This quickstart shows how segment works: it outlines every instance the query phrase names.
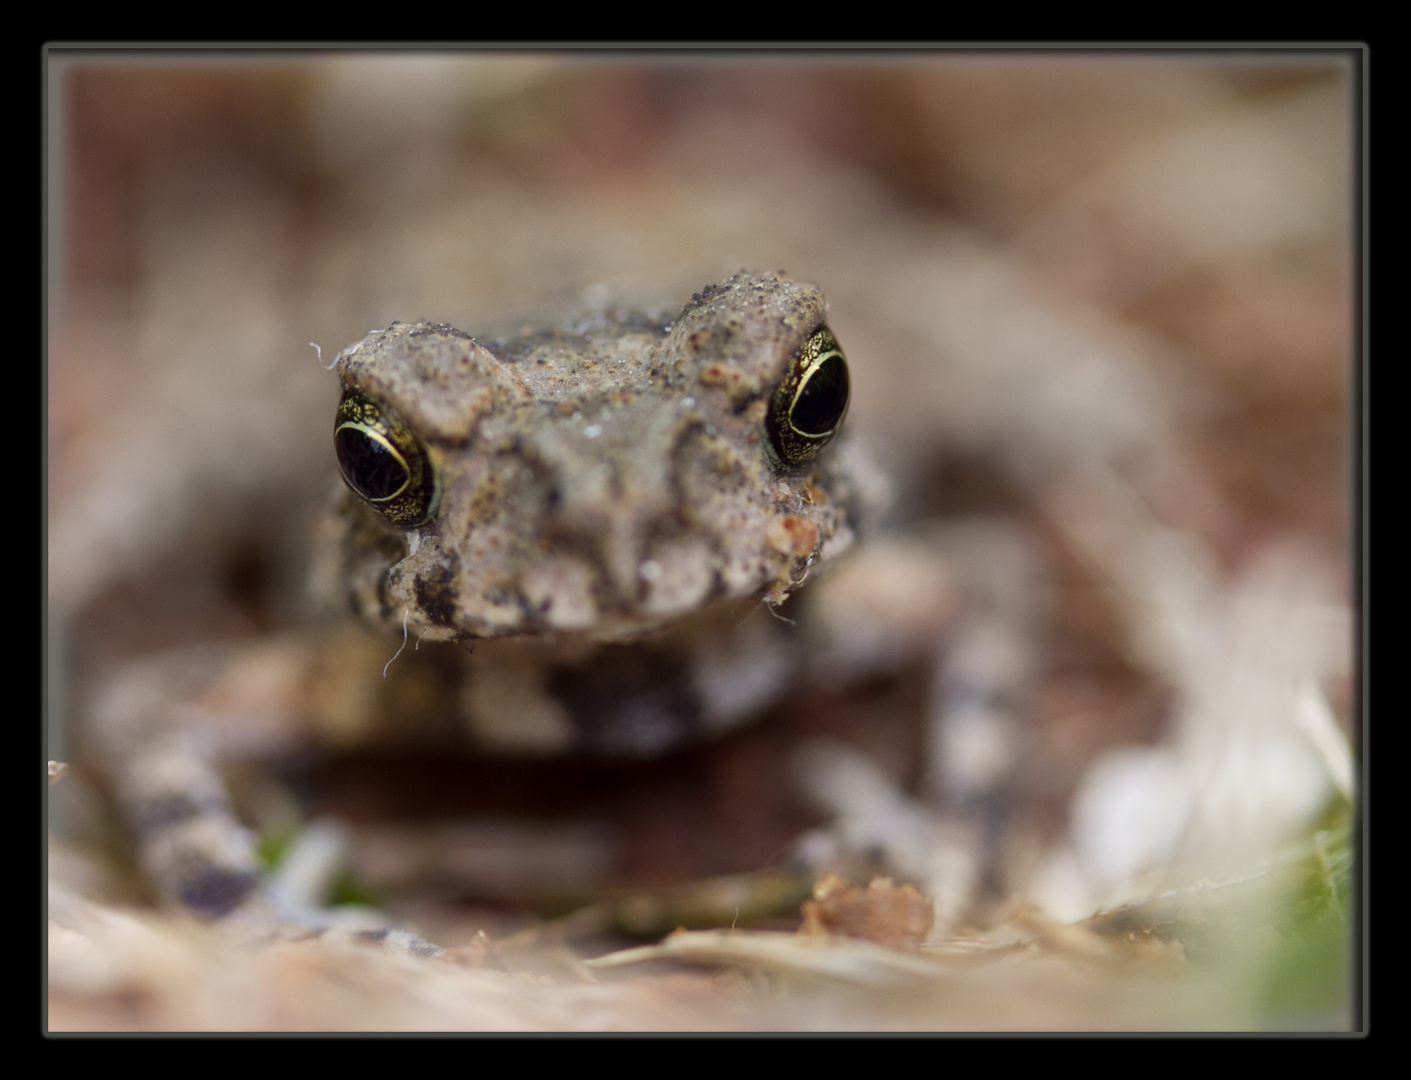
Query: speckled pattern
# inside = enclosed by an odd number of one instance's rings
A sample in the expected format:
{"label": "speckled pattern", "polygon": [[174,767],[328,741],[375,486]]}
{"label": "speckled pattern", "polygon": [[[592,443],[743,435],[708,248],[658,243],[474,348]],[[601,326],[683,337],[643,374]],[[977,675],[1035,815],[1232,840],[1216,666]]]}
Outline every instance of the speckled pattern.
{"label": "speckled pattern", "polygon": [[453,327],[400,323],[370,335],[337,357],[342,384],[394,410],[424,440],[442,484],[437,512],[428,522],[400,534],[389,530],[351,493],[339,499],[324,549],[355,610],[373,621],[437,640],[572,633],[604,640],[630,639],[669,623],[713,600],[758,597],[779,605],[819,563],[852,545],[855,495],[845,455],[829,455],[800,469],[781,466],[768,453],[761,426],[771,395],[808,336],[823,324],[826,304],[820,291],[780,274],[741,273],[697,293],[673,322],[616,310],[589,312],[565,324],[483,344]]}

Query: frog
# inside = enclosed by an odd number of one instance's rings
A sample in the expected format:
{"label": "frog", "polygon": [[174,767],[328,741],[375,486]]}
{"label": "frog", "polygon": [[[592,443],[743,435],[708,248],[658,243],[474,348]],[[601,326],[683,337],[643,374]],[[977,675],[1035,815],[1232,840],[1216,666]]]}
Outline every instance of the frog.
{"label": "frog", "polygon": [[[339,352],[333,363],[342,390],[331,433],[337,472],[313,545],[311,592],[340,617],[251,644],[191,647],[127,664],[106,681],[92,708],[92,725],[145,871],[169,903],[212,920],[268,899],[253,835],[235,817],[218,772],[226,756],[278,754],[314,740],[453,744],[486,754],[649,759],[722,736],[764,712],[805,669],[805,631],[779,611],[801,587],[842,561],[885,505],[886,482],[845,427],[851,374],[819,289],[778,272],[744,271],[700,290],[678,311],[603,308],[487,341],[445,324],[395,322]],[[417,659],[428,642],[458,645],[428,664]]]}

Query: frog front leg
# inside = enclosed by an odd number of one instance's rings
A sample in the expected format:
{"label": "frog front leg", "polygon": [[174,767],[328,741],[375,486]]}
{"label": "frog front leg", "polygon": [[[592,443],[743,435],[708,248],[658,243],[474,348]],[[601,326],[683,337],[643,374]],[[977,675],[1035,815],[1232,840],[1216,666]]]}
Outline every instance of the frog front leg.
{"label": "frog front leg", "polygon": [[858,749],[832,740],[814,740],[800,747],[793,771],[805,797],[833,823],[802,837],[795,852],[813,873],[842,869],[852,874],[886,873],[918,884],[934,901],[938,933],[959,924],[990,900],[1003,898],[1014,884],[1005,880],[1006,843],[1015,776],[1030,740],[1026,706],[1049,586],[1039,547],[1020,523],[997,519],[926,527],[874,541],[814,588],[805,605],[814,652],[810,662],[811,684],[824,690],[908,670],[929,670],[914,793],[905,789],[899,777]]}
{"label": "frog front leg", "polygon": [[102,681],[89,710],[90,739],[109,775],[144,873],[165,901],[207,918],[219,918],[263,902],[263,874],[254,832],[239,822],[226,788],[222,767],[234,759],[271,759],[308,745],[354,741],[376,722],[386,689],[377,682],[392,648],[383,640],[352,629],[288,634],[262,642],[186,648],[126,664]]}

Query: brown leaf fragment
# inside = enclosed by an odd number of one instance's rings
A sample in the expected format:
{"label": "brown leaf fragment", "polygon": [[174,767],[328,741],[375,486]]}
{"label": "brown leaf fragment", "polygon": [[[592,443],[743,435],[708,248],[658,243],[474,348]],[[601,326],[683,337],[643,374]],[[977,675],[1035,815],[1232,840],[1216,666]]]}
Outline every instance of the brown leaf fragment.
{"label": "brown leaf fragment", "polygon": [[865,889],[857,887],[834,873],[826,873],[814,885],[813,898],[802,904],[803,922],[798,931],[800,935],[838,935],[872,942],[890,948],[917,951],[934,921],[933,901],[911,885],[896,886],[890,878],[875,877]]}

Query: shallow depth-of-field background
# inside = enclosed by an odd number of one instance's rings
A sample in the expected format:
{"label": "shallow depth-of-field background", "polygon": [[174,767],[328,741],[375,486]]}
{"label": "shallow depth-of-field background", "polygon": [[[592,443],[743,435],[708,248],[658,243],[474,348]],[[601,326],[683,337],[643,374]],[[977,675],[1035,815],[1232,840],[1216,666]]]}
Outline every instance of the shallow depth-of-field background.
{"label": "shallow depth-of-field background", "polygon": [[[48,464],[49,753],[77,766],[52,791],[50,1025],[52,1029],[1030,1029],[1352,1027],[1349,806],[1357,707],[1350,596],[1357,68],[1348,54],[818,53],[741,55],[475,53],[52,54],[49,60]],[[849,795],[814,791],[859,763],[878,772],[906,813],[929,814],[926,657],[856,688],[802,690],[756,730],[657,765],[604,768],[380,761],[350,753],[299,774],[315,814],[355,823],[359,885],[452,954],[432,963],[329,943],[248,950],[154,914],[121,862],[100,775],[82,751],[83,700],[95,672],[166,646],[254,637],[300,619],[300,541],[333,473],[328,435],[338,387],[318,360],[398,318],[504,330],[596,282],[676,301],[746,265],[820,284],[853,370],[853,425],[894,480],[893,523],[1000,521],[1038,552],[1043,602],[990,896],[954,913],[917,953],[932,969],[854,958],[842,970],[702,939],[696,962],[585,969],[582,959],[689,926],[747,925],[787,933],[798,924],[797,854],[857,810]]]}

